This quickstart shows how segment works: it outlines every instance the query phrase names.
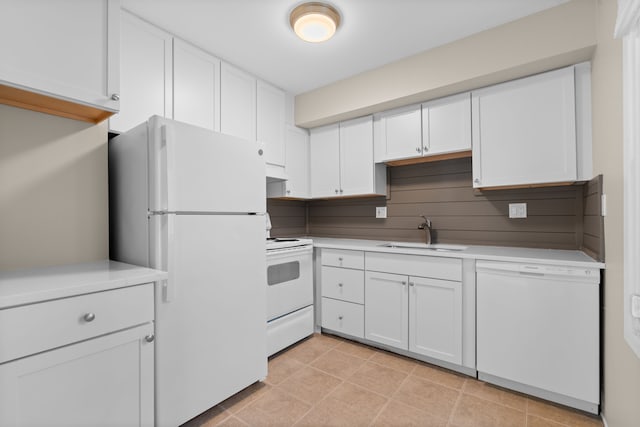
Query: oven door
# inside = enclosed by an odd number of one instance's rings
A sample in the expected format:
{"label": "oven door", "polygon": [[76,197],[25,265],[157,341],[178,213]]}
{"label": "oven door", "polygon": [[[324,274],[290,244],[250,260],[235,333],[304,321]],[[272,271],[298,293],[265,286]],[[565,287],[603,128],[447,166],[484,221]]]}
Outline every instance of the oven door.
{"label": "oven door", "polygon": [[267,321],[269,321],[299,309],[313,304],[312,246],[301,246],[303,247],[286,248],[267,251]]}

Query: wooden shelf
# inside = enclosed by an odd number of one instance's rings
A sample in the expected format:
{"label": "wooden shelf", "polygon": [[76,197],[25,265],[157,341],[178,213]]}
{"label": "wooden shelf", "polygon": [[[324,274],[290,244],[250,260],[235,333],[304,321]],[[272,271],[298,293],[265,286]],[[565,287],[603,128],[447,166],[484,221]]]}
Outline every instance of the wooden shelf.
{"label": "wooden shelf", "polygon": [[75,103],[50,96],[37,93],[0,84],[0,103],[16,107],[71,119],[93,123],[100,123],[116,113],[110,111]]}

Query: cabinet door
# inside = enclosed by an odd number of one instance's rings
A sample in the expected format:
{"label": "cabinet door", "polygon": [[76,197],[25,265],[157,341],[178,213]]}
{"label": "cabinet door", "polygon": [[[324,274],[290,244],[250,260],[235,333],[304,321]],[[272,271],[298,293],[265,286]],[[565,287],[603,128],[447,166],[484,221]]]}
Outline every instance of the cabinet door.
{"label": "cabinet door", "polygon": [[258,142],[263,144],[265,153],[265,162],[271,164],[285,167],[285,93],[281,90],[261,81],[257,81],[257,138]]}
{"label": "cabinet door", "polygon": [[305,198],[309,198],[309,136],[306,130],[290,126],[286,130],[285,165],[285,171],[288,179],[285,183],[285,197]]}
{"label": "cabinet door", "polygon": [[408,283],[407,276],[385,273],[365,272],[365,339],[403,349],[408,349]]}
{"label": "cabinet door", "polygon": [[576,146],[574,68],[570,67],[506,83],[473,92],[472,104],[473,124],[473,167],[474,187],[506,186],[576,181]]}
{"label": "cabinet door", "polygon": [[374,193],[374,170],[373,147],[373,124],[372,115],[340,123],[340,173],[341,185],[339,191],[343,196]]}
{"label": "cabinet door", "polygon": [[119,94],[120,55],[119,0],[100,0],[34,1],[8,0],[0,2],[0,49],[2,56],[0,63],[0,83],[25,89],[39,93],[67,99],[111,111],[116,111],[120,108],[117,98],[112,99],[112,94]]}
{"label": "cabinet door", "polygon": [[117,426],[154,426],[154,344],[146,341],[143,337],[153,333],[153,324],[149,323],[138,327],[45,352],[0,365],[0,425],[17,427],[54,425],[63,426],[89,426],[94,425]]}
{"label": "cabinet door", "polygon": [[173,119],[212,130],[219,131],[220,127],[219,117],[220,113],[220,60],[197,48],[179,39],[174,39],[173,62]]}
{"label": "cabinet door", "polygon": [[376,152],[376,162],[406,158],[419,157],[422,155],[422,138],[421,105],[413,105],[385,112],[376,118],[377,123],[375,136]]}
{"label": "cabinet door", "polygon": [[120,83],[121,91],[120,112],[109,119],[109,129],[114,132],[124,132],[145,121],[154,114],[164,117],[171,117],[172,93],[171,83],[172,67],[172,39],[171,35],[143,21],[131,14],[123,10],[121,14],[121,70]]}
{"label": "cabinet door", "polygon": [[469,92],[422,104],[423,148],[425,156],[462,151],[471,149],[471,96]]}
{"label": "cabinet door", "polygon": [[462,301],[461,282],[415,277],[409,277],[409,350],[426,356],[460,365],[462,361]]}
{"label": "cabinet door", "polygon": [[256,79],[252,76],[224,62],[221,65],[221,80],[220,131],[224,133],[252,141],[256,141]]}
{"label": "cabinet door", "polygon": [[311,196],[315,198],[318,197],[325,197],[338,196],[340,187],[340,168],[339,127],[338,123],[310,130],[310,174]]}

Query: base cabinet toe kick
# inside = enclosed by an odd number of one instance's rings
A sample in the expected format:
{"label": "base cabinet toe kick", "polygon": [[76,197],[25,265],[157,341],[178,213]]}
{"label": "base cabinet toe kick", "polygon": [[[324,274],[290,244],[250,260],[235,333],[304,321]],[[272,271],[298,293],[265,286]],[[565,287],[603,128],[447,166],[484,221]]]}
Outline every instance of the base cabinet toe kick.
{"label": "base cabinet toe kick", "polygon": [[465,374],[486,382],[594,414],[599,414],[600,396],[600,372],[599,299],[600,267],[570,267],[535,263],[531,264],[473,259],[324,248],[316,249],[316,301],[320,302],[316,321],[323,331]]}

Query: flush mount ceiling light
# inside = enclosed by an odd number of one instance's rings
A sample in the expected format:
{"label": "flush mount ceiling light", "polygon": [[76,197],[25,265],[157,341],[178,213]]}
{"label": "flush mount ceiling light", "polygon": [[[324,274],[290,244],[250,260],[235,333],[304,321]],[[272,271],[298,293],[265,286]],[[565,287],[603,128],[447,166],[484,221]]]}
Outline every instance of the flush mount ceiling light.
{"label": "flush mount ceiling light", "polygon": [[295,7],[290,14],[290,25],[298,37],[307,42],[317,43],[325,41],[331,38],[334,34],[340,23],[340,16],[337,10],[332,6],[328,4],[319,2],[308,2]]}

